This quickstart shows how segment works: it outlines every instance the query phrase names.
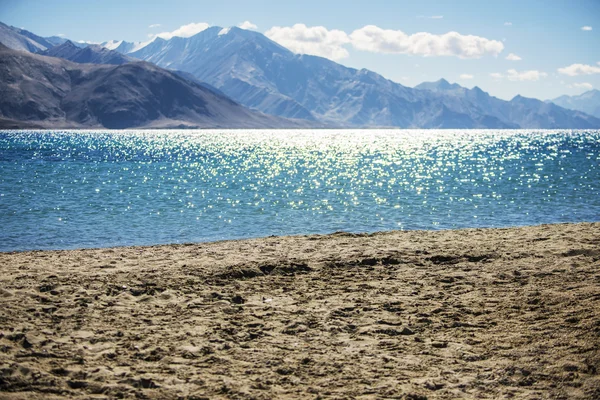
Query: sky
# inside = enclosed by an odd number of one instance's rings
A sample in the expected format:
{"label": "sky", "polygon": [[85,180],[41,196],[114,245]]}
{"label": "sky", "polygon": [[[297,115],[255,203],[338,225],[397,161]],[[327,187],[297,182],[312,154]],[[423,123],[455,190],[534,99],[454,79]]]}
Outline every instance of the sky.
{"label": "sky", "polygon": [[372,70],[393,81],[412,87],[424,81],[435,81],[442,78],[469,88],[476,86],[499,98],[510,99],[518,94],[545,100],[565,94],[576,95],[591,89],[600,89],[600,0],[480,0],[429,1],[371,0],[305,0],[301,1],[247,0],[147,0],[143,1],[131,0],[0,0],[0,21],[45,36],[59,35],[77,41],[103,42],[109,40],[148,41],[154,37],[189,36],[209,26],[240,26],[258,31],[295,52],[323,56],[349,67]]}

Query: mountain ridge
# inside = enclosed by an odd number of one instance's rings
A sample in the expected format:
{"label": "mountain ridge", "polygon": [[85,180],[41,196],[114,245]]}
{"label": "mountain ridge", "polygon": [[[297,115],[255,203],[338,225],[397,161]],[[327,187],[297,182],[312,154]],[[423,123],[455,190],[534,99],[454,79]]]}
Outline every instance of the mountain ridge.
{"label": "mountain ridge", "polygon": [[578,95],[572,96],[564,95],[552,100],[546,100],[564,108],[580,111],[586,113],[595,117],[600,118],[600,90],[593,89]]}
{"label": "mountain ridge", "polygon": [[33,52],[38,52],[46,50],[50,47],[52,47],[52,44],[44,39],[28,31],[10,26],[0,22],[0,42],[11,49]]}
{"label": "mountain ridge", "polygon": [[233,127],[246,128],[285,127],[302,127],[307,125],[302,121],[291,121],[251,111],[228,98],[166,70],[146,62],[136,62],[116,65],[78,64],[62,59],[13,50],[0,43],[0,126],[13,126],[19,122],[25,127],[33,125],[48,128],[98,128],[120,129],[145,127],[150,128],[206,128]]}
{"label": "mountain ridge", "polygon": [[168,40],[159,38],[138,51],[127,53],[132,57],[155,63],[160,66],[184,71],[213,86],[242,104],[269,114],[324,121],[330,124],[353,127],[383,126],[409,128],[600,128],[600,120],[579,112],[542,106],[538,103],[531,103],[529,108],[517,100],[505,101],[491,96],[479,88],[467,89],[444,80],[433,83],[425,82],[415,88],[406,87],[369,70],[349,68],[322,57],[295,54],[259,33],[234,27],[226,30],[216,25],[188,38],[174,37]]}
{"label": "mountain ridge", "polygon": [[69,40],[66,40],[65,42],[40,53],[40,54],[48,56],[61,58],[78,63],[89,64],[102,64],[121,65],[130,62],[138,61],[137,60],[117,52],[98,45],[91,45],[81,48]]}
{"label": "mountain ridge", "polygon": [[[526,128],[600,128],[600,119],[580,111],[517,96],[509,101],[499,99],[476,87],[469,89],[443,79],[433,82],[424,82],[413,88],[407,87],[366,69],[349,68],[322,57],[294,53],[258,32],[233,27],[229,28],[211,27],[189,38],[175,37],[167,40],[158,37],[144,44],[121,41],[104,42],[105,48],[93,44],[78,50],[81,45],[57,37],[44,39],[29,32],[24,37],[16,28],[2,25],[0,31],[0,42],[7,40],[25,50],[58,56],[78,62],[122,64],[137,59],[153,63],[210,90],[217,96],[224,95],[249,108],[270,115],[334,127],[457,128],[486,128],[503,129]],[[45,51],[42,44],[35,42],[35,38],[46,40],[46,44],[57,44]],[[33,48],[27,47],[32,42],[37,43]]]}

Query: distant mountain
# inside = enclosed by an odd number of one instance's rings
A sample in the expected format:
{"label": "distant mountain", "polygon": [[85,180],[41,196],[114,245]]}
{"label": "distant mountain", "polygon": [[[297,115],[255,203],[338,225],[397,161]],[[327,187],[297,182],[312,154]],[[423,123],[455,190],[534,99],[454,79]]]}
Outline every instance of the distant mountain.
{"label": "distant mountain", "polygon": [[16,51],[0,45],[0,127],[23,127],[38,126],[50,128],[63,127],[81,128],[86,127],[126,128],[141,127],[295,127],[303,124],[254,112],[204,87],[184,79],[173,73],[145,62],[129,63],[117,66],[106,65],[78,64],[57,58]]}
{"label": "distant mountain", "polygon": [[468,115],[473,119],[490,128],[538,128],[543,129],[566,128],[592,128],[597,127],[600,120],[584,113],[565,109],[552,104],[547,104],[539,100],[517,96],[510,101],[505,101],[492,96],[477,87],[469,89],[456,84],[452,84],[442,79],[436,82],[425,82],[415,87],[415,89],[426,90],[437,96],[449,109]]}
{"label": "distant mountain", "polygon": [[580,95],[574,96],[569,96],[565,95],[552,100],[547,100],[561,107],[568,109],[581,111],[590,115],[600,118],[600,90],[590,90]]}
{"label": "distant mountain", "polygon": [[35,53],[40,52],[52,47],[54,45],[45,39],[25,30],[13,27],[0,22],[0,42],[11,49],[27,51]]}
{"label": "distant mountain", "polygon": [[415,89],[422,90],[427,90],[438,93],[443,92],[448,92],[457,91],[464,92],[465,88],[455,83],[453,84],[449,83],[446,79],[441,79],[435,82],[424,82],[416,86],[415,85]]}
{"label": "distant mountain", "polygon": [[[510,101],[495,98],[477,87],[469,89],[442,79],[436,82],[425,82],[414,88],[405,87],[366,69],[359,70],[343,66],[325,58],[295,54],[259,33],[235,27],[229,28],[211,27],[189,38],[174,37],[168,40],[157,38],[150,42],[138,43],[112,41],[77,49],[81,45],[55,37],[44,39],[31,33],[3,25],[0,30],[0,42],[4,39],[20,49],[60,57],[82,63],[111,63],[116,65],[131,62],[131,58],[143,60],[171,70],[182,79],[218,97],[229,97],[245,106],[274,116],[304,120],[304,124],[344,127],[458,128],[600,128],[600,120],[582,112],[518,96]],[[276,125],[285,122],[273,120]]]}
{"label": "distant mountain", "polygon": [[31,32],[26,30],[14,27],[11,27],[14,31],[23,36],[26,37],[36,43],[37,43],[46,48],[50,48],[54,45],[46,39]]}
{"label": "distant mountain", "polygon": [[[132,58],[113,50],[110,50],[102,45],[90,45],[82,48],[69,40],[65,40],[60,44],[39,54],[52,57],[56,57],[79,63],[90,64],[105,64],[120,65],[131,62],[139,62],[140,60]],[[201,81],[191,74],[182,71],[172,70],[172,72],[189,81],[191,81],[212,91],[221,96],[227,97],[225,94],[213,86]],[[118,43],[113,47],[119,47]]]}
{"label": "distant mountain", "polygon": [[61,58],[65,59],[70,60],[76,56],[82,48],[78,47],[72,41],[66,40],[60,44],[53,47],[43,52],[39,53],[40,54],[48,56]]}
{"label": "distant mountain", "polygon": [[122,41],[111,40],[111,41],[101,43],[100,45],[110,50],[116,51],[122,54],[126,54],[136,50],[141,44],[137,43]]}
{"label": "distant mountain", "polygon": [[[66,38],[58,36],[53,36],[49,37],[45,37],[44,39],[48,42],[54,47],[54,46],[58,46],[70,40]],[[73,45],[74,45],[80,48],[88,47],[88,43],[79,42],[73,41],[71,41]]]}
{"label": "distant mountain", "polygon": [[133,57],[154,63],[163,67],[190,73],[200,80],[209,83],[244,105],[274,115],[292,118],[315,120],[311,112],[281,91],[273,82],[261,75],[264,71],[264,63],[282,55],[294,57],[293,53],[257,33],[236,28],[231,29],[229,35],[218,35],[222,28],[212,27],[190,38],[173,37],[170,41],[158,38],[141,49],[127,54]]}
{"label": "distant mountain", "polygon": [[600,128],[599,119],[578,111],[568,110],[551,103],[546,103],[537,99],[523,97],[518,95],[509,102],[511,106],[509,116],[513,120],[518,121],[520,126],[525,127],[554,129],[552,128],[595,129]]}
{"label": "distant mountain", "polygon": [[158,38],[138,50],[127,53],[129,56],[151,62],[162,67],[184,71],[213,86],[240,103],[272,115],[322,121],[339,126],[354,127],[486,128],[589,128],[600,127],[600,121],[582,113],[562,109],[546,108],[534,102],[525,107],[519,99],[509,102],[492,97],[478,88],[468,89],[444,80],[422,84],[415,88],[409,88],[386,79],[371,71],[348,68],[322,57],[295,54],[259,33],[238,28],[211,27],[189,38],[174,37],[168,40]]}
{"label": "distant mountain", "polygon": [[320,120],[343,126],[411,126],[414,118],[412,90],[387,80],[367,70],[360,71],[342,66],[327,59],[312,56],[295,54],[259,33],[234,27],[227,29],[212,27],[190,38],[173,37],[170,41],[158,38],[143,48],[128,55],[166,67],[185,71],[214,86],[242,104],[270,114],[288,117]]}
{"label": "distant mountain", "polygon": [[54,47],[41,53],[41,54],[53,57],[58,57],[78,63],[95,64],[107,64],[120,65],[137,60],[117,52],[98,45],[92,45],[82,48],[78,47],[72,42],[68,40],[62,44]]}
{"label": "distant mountain", "polygon": [[[10,48],[16,50],[28,51],[34,53],[40,53],[62,44],[69,40],[60,36],[42,37],[26,30],[10,26],[0,22],[0,43],[1,43]],[[75,46],[82,48],[87,46],[87,44],[72,42]]]}
{"label": "distant mountain", "polygon": [[59,36],[52,36],[50,37],[45,37],[46,40],[51,44],[52,44],[52,47],[60,45],[64,43],[69,40],[63,37]]}

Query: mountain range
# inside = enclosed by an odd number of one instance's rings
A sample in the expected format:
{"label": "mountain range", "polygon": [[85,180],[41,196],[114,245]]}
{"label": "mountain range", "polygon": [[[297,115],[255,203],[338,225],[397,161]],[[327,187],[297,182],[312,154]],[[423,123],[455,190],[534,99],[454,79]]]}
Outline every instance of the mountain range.
{"label": "mountain range", "polygon": [[568,109],[581,111],[600,119],[600,91],[596,90],[590,90],[580,95],[574,96],[569,96],[565,95],[549,101],[562,107]]}
{"label": "mountain range", "polygon": [[81,64],[57,58],[9,49],[0,43],[0,127],[88,128],[103,127],[114,129],[138,127],[165,128],[198,127],[252,127],[256,128],[275,127],[300,127],[304,124],[250,110],[228,98],[205,87],[185,79],[174,73],[146,62],[133,62],[119,65]]}
{"label": "mountain range", "polygon": [[[564,108],[553,103],[517,96],[508,102],[492,96],[477,87],[470,89],[443,80],[423,83],[411,89],[366,69],[359,70],[343,66],[325,58],[294,53],[257,32],[234,27],[229,28],[211,27],[189,38],[175,37],[168,40],[158,38],[146,44],[116,41],[80,48],[80,44],[54,38],[41,38],[29,32],[25,35],[14,28],[1,25],[0,42],[15,49],[38,53],[82,63],[119,65],[123,67],[132,64],[146,71],[161,71],[166,80],[180,89],[183,82],[192,87],[204,89],[220,99],[226,96],[232,99],[231,104],[242,105],[255,111],[246,110],[245,116],[254,115],[254,125],[259,121],[273,123],[273,127],[287,125],[320,126],[337,127],[463,128],[600,128],[600,119],[588,114],[596,111]],[[181,110],[170,116],[162,115],[159,119],[178,120],[172,116],[188,115],[188,123],[200,115]],[[119,102],[120,91],[111,96],[95,98],[96,103],[100,101]],[[152,118],[129,119],[127,124],[152,124]],[[105,126],[102,119],[91,117],[87,119],[77,119],[77,123],[95,121]],[[138,95],[158,95],[151,90],[139,90]],[[242,126],[220,120],[216,126]],[[80,92],[80,101],[86,101],[86,96],[96,94]],[[190,97],[184,103],[189,110],[193,109]],[[137,84],[152,84],[151,80],[139,80]],[[0,115],[7,117],[4,108],[0,107]],[[79,69],[70,64],[70,70]],[[117,80],[123,85],[127,80]],[[133,62],[140,59],[147,63]],[[175,93],[175,87],[169,91]]]}
{"label": "mountain range", "polygon": [[51,42],[44,38],[36,35],[28,31],[7,25],[1,22],[0,23],[0,42],[11,49],[33,52],[37,52],[44,51],[54,46]]}
{"label": "mountain range", "polygon": [[131,62],[140,61],[135,59],[114,51],[108,49],[99,45],[90,45],[82,48],[74,44],[73,42],[66,40],[66,41],[40,53],[47,56],[56,57],[79,63],[90,64],[105,64],[120,65]]}
{"label": "mountain range", "polygon": [[[328,59],[315,56],[295,54],[259,33],[235,27],[227,28],[211,27],[189,38],[174,37],[169,40],[158,38],[141,49],[126,54],[132,57],[148,61],[160,66],[185,71],[217,88],[236,101],[269,114],[287,117],[319,120],[338,126],[362,127],[445,128],[589,128],[599,126],[599,120],[578,112],[573,112],[532,99],[525,99],[519,96],[508,102],[491,96],[478,88],[467,89],[443,80],[410,88],[394,82],[366,69],[358,70],[340,65]],[[116,50],[134,45],[122,43]]]}

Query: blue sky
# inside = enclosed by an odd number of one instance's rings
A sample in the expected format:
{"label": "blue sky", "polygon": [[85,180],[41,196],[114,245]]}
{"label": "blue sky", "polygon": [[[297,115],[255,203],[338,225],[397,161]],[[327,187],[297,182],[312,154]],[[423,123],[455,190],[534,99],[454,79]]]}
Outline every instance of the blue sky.
{"label": "blue sky", "polygon": [[233,26],[248,20],[250,26],[297,52],[305,52],[325,56],[349,67],[370,69],[392,80],[408,86],[441,78],[469,87],[477,86],[500,98],[509,99],[518,94],[544,99],[553,98],[563,94],[579,94],[591,88],[600,89],[600,0],[546,0],[462,1],[322,0],[318,1],[226,0],[115,1],[37,0],[0,0],[0,21],[45,36],[61,34],[70,39],[100,42],[109,40],[146,41],[154,35],[181,32],[185,35],[206,25]]}

